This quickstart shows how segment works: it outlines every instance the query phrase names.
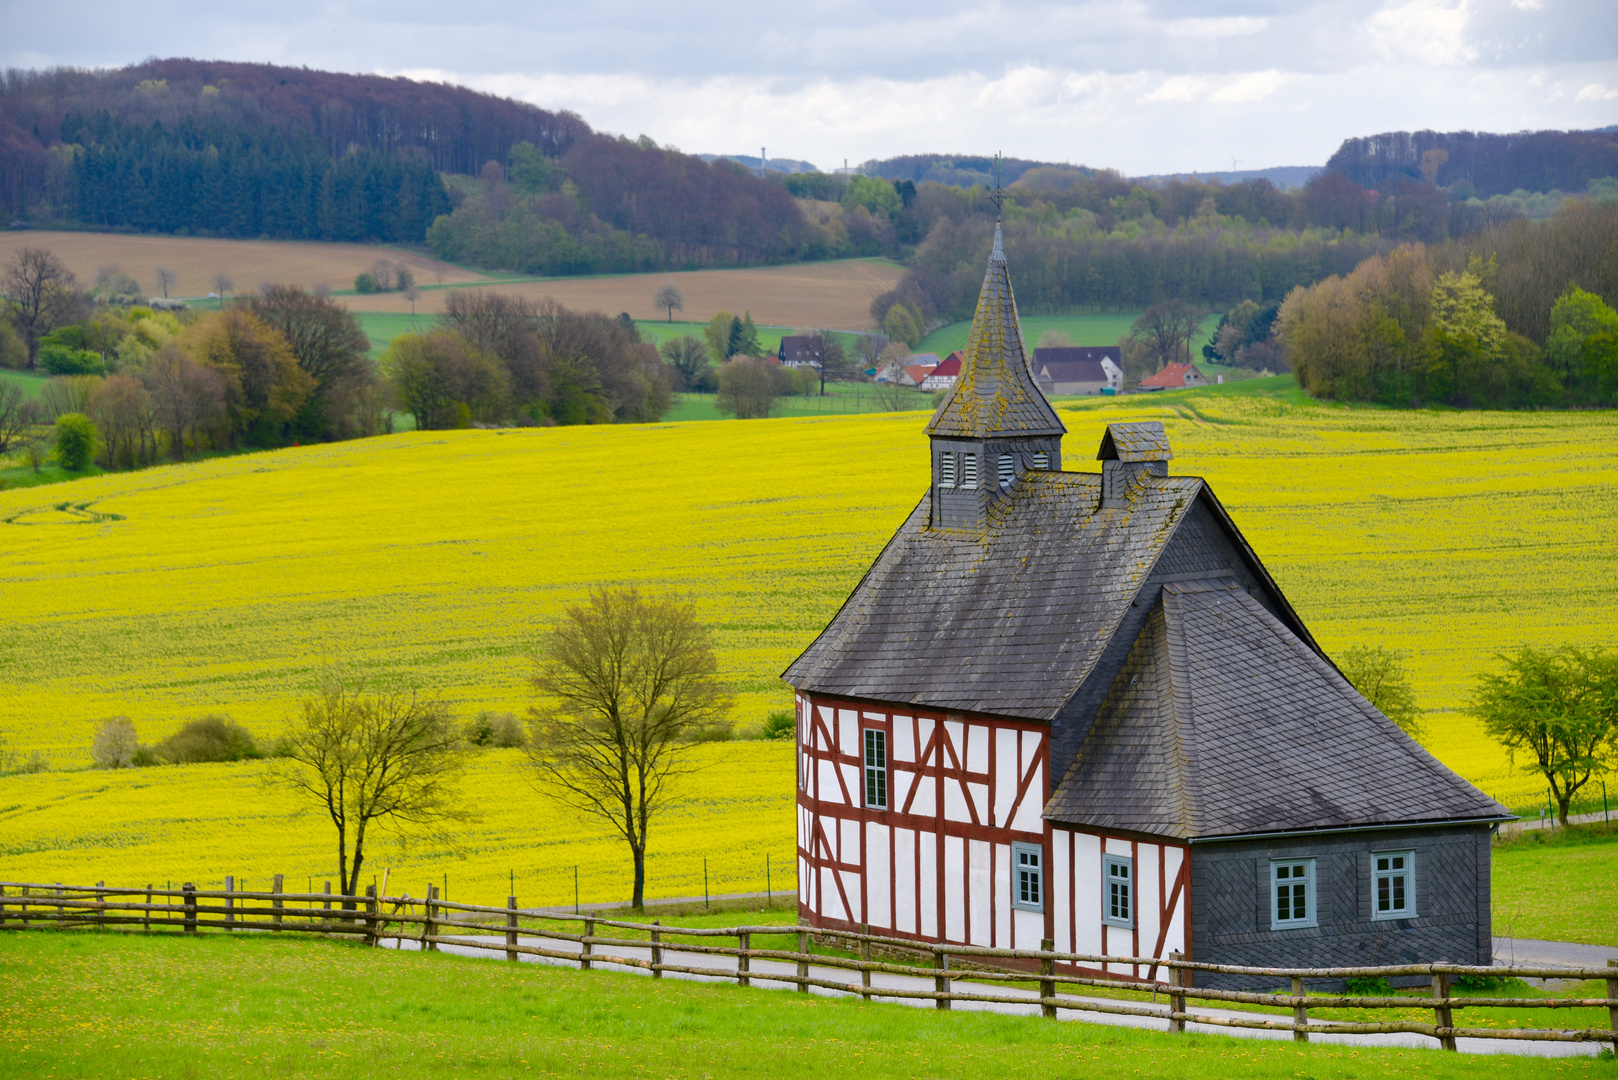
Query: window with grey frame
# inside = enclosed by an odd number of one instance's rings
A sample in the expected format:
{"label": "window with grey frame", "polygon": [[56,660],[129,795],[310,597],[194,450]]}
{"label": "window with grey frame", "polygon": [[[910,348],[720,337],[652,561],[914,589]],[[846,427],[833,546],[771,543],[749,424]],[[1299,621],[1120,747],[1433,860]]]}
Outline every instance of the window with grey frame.
{"label": "window with grey frame", "polygon": [[1048,452],[1037,452],[1031,455],[1031,463],[1030,467],[1035,470],[1048,470],[1050,467],[1050,458]]}
{"label": "window with grey frame", "polygon": [[1014,483],[1016,477],[1015,456],[1010,454],[1003,454],[998,457],[997,465],[999,486],[1003,489],[1008,488]]}
{"label": "window with grey frame", "polygon": [[1379,920],[1388,919],[1413,918],[1416,914],[1414,868],[1414,853],[1410,851],[1372,852],[1372,917]]}
{"label": "window with grey frame", "polygon": [[1133,860],[1124,856],[1105,855],[1103,859],[1103,901],[1102,920],[1104,924],[1126,928],[1133,928],[1135,924],[1134,908],[1135,900]]}
{"label": "window with grey frame", "polygon": [[1031,911],[1043,911],[1043,850],[1037,845],[1014,842],[1012,846],[1013,874],[1013,908]]}
{"label": "window with grey frame", "polygon": [[888,806],[888,769],[886,757],[886,733],[879,729],[866,728],[864,732],[864,743],[865,807],[885,810]]}
{"label": "window with grey frame", "polygon": [[977,453],[963,452],[961,456],[961,470],[960,487],[964,489],[976,489],[978,485],[978,477],[979,461]]}
{"label": "window with grey frame", "polygon": [[1272,929],[1291,929],[1317,926],[1316,861],[1313,857],[1270,860]]}
{"label": "window with grey frame", "polygon": [[956,462],[957,456],[954,451],[941,451],[939,466],[939,487],[952,488],[956,485]]}

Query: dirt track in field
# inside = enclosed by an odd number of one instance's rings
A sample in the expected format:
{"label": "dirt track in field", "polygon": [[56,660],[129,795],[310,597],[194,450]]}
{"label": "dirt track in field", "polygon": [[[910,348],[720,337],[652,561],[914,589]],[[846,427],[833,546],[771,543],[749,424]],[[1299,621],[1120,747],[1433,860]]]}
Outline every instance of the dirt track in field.
{"label": "dirt track in field", "polygon": [[[751,312],[756,322],[767,325],[852,330],[875,329],[868,306],[877,295],[896,286],[903,268],[883,260],[850,260],[760,268],[694,271],[593,278],[559,279],[483,286],[537,300],[548,297],[571,309],[627,313],[638,319],[666,318],[666,312],[653,306],[653,296],[664,283],[674,283],[684,294],[685,309],[675,312],[676,319],[706,321],[718,311]],[[337,297],[353,310],[410,313],[410,304],[397,294]],[[423,291],[416,312],[431,315],[441,311],[449,289]]]}
{"label": "dirt track in field", "polygon": [[54,252],[87,287],[93,282],[99,266],[117,265],[150,294],[159,294],[154,275],[159,266],[173,271],[178,279],[168,292],[175,297],[202,297],[213,290],[215,273],[228,273],[238,291],[255,291],[264,283],[283,283],[311,287],[323,283],[333,289],[351,289],[354,277],[381,257],[411,267],[420,285],[436,285],[440,271],[445,283],[489,280],[483,275],[415,253],[376,245],[260,240],[227,240],[168,236],[22,230],[0,232],[0,263],[8,261],[17,248],[38,246]]}

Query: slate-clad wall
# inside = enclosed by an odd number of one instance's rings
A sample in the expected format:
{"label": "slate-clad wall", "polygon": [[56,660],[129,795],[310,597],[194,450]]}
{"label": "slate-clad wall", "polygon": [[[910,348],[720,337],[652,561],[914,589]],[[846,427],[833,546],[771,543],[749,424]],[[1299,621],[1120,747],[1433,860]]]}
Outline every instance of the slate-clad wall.
{"label": "slate-clad wall", "polygon": [[[1061,472],[1061,444],[1058,438],[996,439],[983,441],[936,438],[931,439],[936,514],[933,527],[980,531],[984,526],[984,507],[986,502],[998,497],[997,460],[1001,454],[1017,455],[1019,473],[1031,469],[1034,453],[1046,453],[1048,461],[1046,471]],[[978,483],[975,489],[937,487],[936,479],[939,475],[939,456],[944,450],[958,454],[957,485],[960,474],[959,458],[970,454],[978,457]]]}
{"label": "slate-clad wall", "polygon": [[[1445,961],[1466,964],[1489,964],[1492,953],[1489,901],[1490,832],[1487,826],[1462,826],[1427,830],[1386,830],[1271,841],[1192,844],[1192,959],[1211,963],[1268,967],[1338,967]],[[1270,859],[1315,857],[1318,927],[1271,930]],[[1416,918],[1405,920],[1372,921],[1371,851],[1410,850],[1415,851]],[[1226,989],[1263,989],[1276,981],[1197,972],[1195,985]],[[1394,980],[1400,986],[1421,980]],[[1323,981],[1310,987],[1331,988]]]}

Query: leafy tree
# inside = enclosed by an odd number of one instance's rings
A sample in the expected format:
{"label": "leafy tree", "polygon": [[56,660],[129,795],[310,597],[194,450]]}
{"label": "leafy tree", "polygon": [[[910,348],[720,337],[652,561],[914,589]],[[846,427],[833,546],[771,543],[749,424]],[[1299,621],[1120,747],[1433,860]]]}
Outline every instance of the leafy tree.
{"label": "leafy tree", "polygon": [[737,356],[719,368],[715,408],[738,419],[767,418],[774,402],[786,389],[786,379],[782,369],[759,358],[748,356]]}
{"label": "leafy tree", "polygon": [[460,802],[457,786],[464,764],[464,752],[452,712],[439,702],[421,699],[415,692],[367,693],[364,687],[346,687],[337,671],[326,670],[312,695],[302,701],[301,717],[289,724],[283,740],[284,753],[270,780],[323,806],[336,829],[341,893],[356,896],[371,826],[428,831],[449,842],[443,827],[475,818]]}
{"label": "leafy tree", "polygon": [[68,413],[58,417],[55,426],[55,437],[58,459],[62,467],[70,471],[81,472],[88,468],[97,446],[98,436],[94,423],[82,413]]}
{"label": "leafy tree", "polygon": [[733,317],[728,334],[728,356],[759,356],[762,350],[756,326],[749,311],[740,319]]}
{"label": "leafy tree", "polygon": [[844,211],[850,211],[860,206],[873,215],[890,219],[898,215],[904,206],[901,196],[891,183],[876,177],[856,175],[850,178],[841,200]]}
{"label": "leafy tree", "polygon": [[0,295],[4,296],[11,321],[15,324],[27,350],[29,370],[35,368],[41,339],[58,326],[71,321],[77,310],[77,282],[74,276],[54,254],[42,248],[24,247],[15,253],[0,276]]}
{"label": "leafy tree", "polygon": [[285,336],[249,310],[234,307],[203,317],[186,329],[176,344],[193,361],[216,371],[224,381],[227,413],[237,434],[262,442],[277,442],[315,388],[315,379],[301,368]]}
{"label": "leafy tree", "polygon": [[1610,404],[1615,400],[1613,393],[1618,376],[1618,313],[1597,295],[1570,285],[1552,307],[1544,353],[1546,362],[1565,384],[1577,388],[1578,397],[1589,403]]}
{"label": "leafy tree", "polygon": [[684,389],[701,392],[706,391],[712,385],[713,377],[707,348],[701,340],[689,335],[665,340],[659,348],[660,354],[680,375]]}
{"label": "leafy tree", "polygon": [[1525,751],[1534,758],[1529,770],[1543,775],[1557,804],[1560,823],[1567,825],[1570,805],[1576,793],[1593,778],[1618,767],[1618,658],[1599,649],[1586,650],[1568,646],[1550,652],[1524,647],[1512,655],[1498,655],[1506,670],[1479,676],[1472,700],[1472,712],[1484,722],[1485,731],[1513,755]]}
{"label": "leafy tree", "polygon": [[1404,653],[1379,646],[1353,646],[1345,651],[1339,662],[1341,673],[1369,703],[1414,739],[1422,733],[1422,715],[1404,667]]}
{"label": "leafy tree", "polygon": [[356,400],[379,380],[369,354],[370,342],[354,315],[334,300],[293,286],[275,285],[266,287],[247,301],[248,311],[281,334],[303,372],[312,379],[313,390],[299,411],[298,426],[308,434],[326,438],[347,438],[357,433],[353,412]]}
{"label": "leafy tree", "polygon": [[509,166],[507,170],[507,181],[520,191],[530,194],[537,194],[553,190],[553,169],[541,150],[530,142],[524,141],[511,146],[508,152]]}
{"label": "leafy tree", "polygon": [[225,381],[218,372],[193,362],[173,346],[164,349],[151,358],[141,370],[141,379],[151,399],[153,413],[158,427],[167,433],[170,451],[179,460],[184,461],[187,441],[195,442],[199,430],[219,423],[225,415]]}
{"label": "leafy tree", "polygon": [[96,767],[106,769],[129,768],[139,744],[134,723],[126,716],[114,716],[103,721],[98,727],[92,741],[91,756]]}
{"label": "leafy tree", "polygon": [[528,751],[539,790],[579,812],[608,822],[629,846],[633,870],[632,906],[644,906],[645,861],[651,824],[672,802],[678,780],[694,769],[687,754],[706,731],[721,727],[732,702],[728,689],[718,678],[711,630],[699,621],[693,603],[673,595],[643,597],[635,588],[594,588],[585,604],[571,606],[546,635],[534,659],[533,687],[540,700],[532,710]]}
{"label": "leafy tree", "polygon": [[736,318],[730,312],[721,310],[715,313],[703,329],[704,337],[709,350],[709,354],[715,364],[722,364],[734,354],[731,348],[732,325]]}
{"label": "leafy tree", "polygon": [[913,346],[924,337],[924,328],[919,312],[910,304],[900,301],[890,307],[883,321],[883,333],[892,341],[902,343],[907,346]]}
{"label": "leafy tree", "polygon": [[672,323],[672,310],[684,310],[684,297],[680,289],[671,283],[660,286],[654,297],[654,306],[666,309],[668,316],[668,321]]}
{"label": "leafy tree", "polygon": [[424,334],[404,334],[392,342],[382,362],[402,407],[413,415],[419,430],[465,427],[473,420],[492,422],[503,419],[508,407],[509,381],[497,362],[450,331],[442,330]]}
{"label": "leafy tree", "polygon": [[1507,332],[1504,322],[1494,313],[1492,297],[1484,290],[1477,273],[1467,272],[1441,274],[1433,284],[1426,346],[1430,391],[1434,396],[1459,402],[1470,397],[1468,391],[1501,355]]}

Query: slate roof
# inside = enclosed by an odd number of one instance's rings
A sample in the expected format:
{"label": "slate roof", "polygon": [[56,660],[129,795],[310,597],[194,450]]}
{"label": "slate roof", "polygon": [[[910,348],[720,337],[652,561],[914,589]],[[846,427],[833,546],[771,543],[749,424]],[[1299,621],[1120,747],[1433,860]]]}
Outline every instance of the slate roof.
{"label": "slate roof", "polygon": [[1508,817],[1510,812],[1451,772],[1367,703],[1330,664],[1290,633],[1273,615],[1226,579],[1168,582],[1076,758],[1046,806],[1045,817],[1061,823],[1187,839],[1350,826]]}
{"label": "slate roof", "polygon": [[1172,454],[1163,424],[1158,421],[1108,424],[1096,456],[1097,460],[1117,460],[1128,462],[1171,460]]}
{"label": "slate roof", "polygon": [[989,511],[988,527],[980,534],[930,529],[930,496],[923,498],[828,626],[783,675],[790,685],[813,692],[1041,720],[1052,720],[1088,674],[1178,525],[1205,488],[1201,478],[1147,475],[1138,478],[1122,505],[1100,510],[1100,475],[1032,471],[1022,474]]}
{"label": "slate roof", "polygon": [[929,435],[972,439],[1060,435],[1067,431],[1035,382],[1028,363],[1003,249],[999,223],[964,356],[960,376],[926,428]]}

